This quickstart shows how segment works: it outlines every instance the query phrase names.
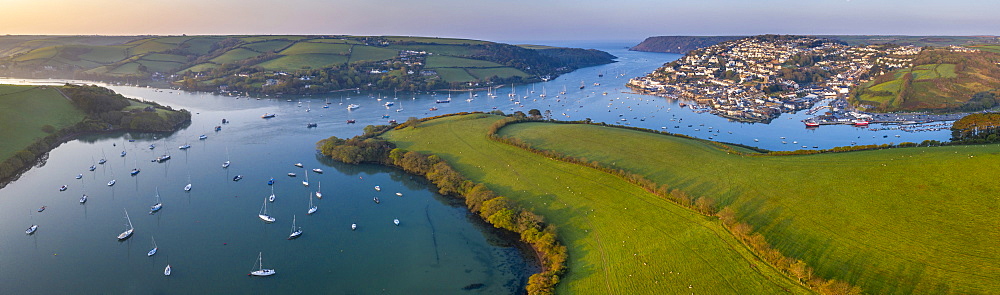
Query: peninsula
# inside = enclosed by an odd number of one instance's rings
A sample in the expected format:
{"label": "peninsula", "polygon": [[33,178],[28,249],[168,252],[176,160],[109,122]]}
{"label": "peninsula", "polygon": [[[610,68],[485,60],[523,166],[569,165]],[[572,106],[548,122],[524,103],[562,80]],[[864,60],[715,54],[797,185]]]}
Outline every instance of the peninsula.
{"label": "peninsula", "polygon": [[611,63],[615,57],[603,51],[573,48],[507,44],[476,40],[424,37],[320,35],[212,35],[208,36],[140,36],[130,37],[80,36],[0,36],[0,74],[18,77],[57,77],[119,82],[129,84],[159,83],[188,90],[208,91],[299,94],[328,92],[347,89],[417,91],[489,87],[507,84],[545,81],[582,67]]}

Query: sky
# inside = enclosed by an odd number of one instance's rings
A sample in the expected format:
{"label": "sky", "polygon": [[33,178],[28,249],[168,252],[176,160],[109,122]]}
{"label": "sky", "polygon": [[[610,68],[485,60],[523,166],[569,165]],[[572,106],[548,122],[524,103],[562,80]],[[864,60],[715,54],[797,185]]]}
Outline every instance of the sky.
{"label": "sky", "polygon": [[498,41],[527,40],[641,40],[649,36],[688,35],[819,34],[878,35],[1000,35],[1000,1],[986,0],[604,0],[245,0],[0,0],[0,34],[101,35],[311,34],[394,35],[451,37]]}

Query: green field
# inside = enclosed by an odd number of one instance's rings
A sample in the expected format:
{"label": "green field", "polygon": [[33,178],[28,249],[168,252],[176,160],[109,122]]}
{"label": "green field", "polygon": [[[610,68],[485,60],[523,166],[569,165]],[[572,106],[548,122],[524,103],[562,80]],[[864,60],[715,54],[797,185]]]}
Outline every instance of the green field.
{"label": "green field", "polygon": [[134,45],[127,50],[130,55],[141,55],[147,53],[156,52],[160,52],[168,50],[176,47],[176,45],[167,43],[162,43],[157,41],[158,38],[152,38],[131,42],[126,45]]}
{"label": "green field", "polygon": [[308,42],[320,43],[341,44],[363,44],[360,42],[355,40],[335,39],[310,39],[312,40],[308,40]]}
{"label": "green field", "polygon": [[269,70],[284,70],[289,71],[310,68],[317,69],[339,64],[345,64],[347,61],[347,57],[342,55],[320,54],[300,54],[296,55],[284,56],[258,64],[260,66]]}
{"label": "green field", "polygon": [[247,44],[240,47],[247,48],[258,52],[265,53],[273,51],[277,52],[283,49],[292,43],[291,41],[281,40],[272,40],[268,41],[265,41]]}
{"label": "green field", "polygon": [[142,57],[143,60],[156,61],[160,61],[180,63],[186,63],[188,58],[184,56],[171,54],[153,53],[154,54],[149,54]]}
{"label": "green field", "polygon": [[[183,66],[183,63],[173,62],[167,61],[147,60],[144,58],[137,61],[135,61],[148,68],[147,69],[147,72],[153,73],[151,72],[171,73],[175,70],[179,70],[179,67]],[[130,73],[136,75],[141,74],[138,72]]]}
{"label": "green field", "polygon": [[391,48],[401,50],[424,51],[440,55],[463,56],[471,56],[476,52],[467,46],[457,45],[446,45],[424,44],[418,44],[416,45],[392,45],[387,48]]}
{"label": "green field", "polygon": [[436,71],[441,78],[448,82],[468,82],[475,81],[477,78],[469,74],[465,69],[461,68],[438,68],[432,70]]}
{"label": "green field", "polygon": [[1000,45],[974,45],[976,46],[971,46],[969,47],[985,51],[997,53],[1000,53]]}
{"label": "green field", "polygon": [[397,56],[398,52],[397,50],[382,48],[367,46],[360,46],[356,45],[352,47],[349,62],[354,63],[354,62],[371,61],[378,61],[391,59]]}
{"label": "green field", "polygon": [[451,67],[470,68],[480,68],[503,67],[503,65],[488,61],[471,59],[437,55],[431,55],[426,58],[426,68],[447,68]]}
{"label": "green field", "polygon": [[66,99],[53,88],[26,86],[0,85],[0,134],[4,134],[4,139],[0,141],[0,161],[5,160],[39,139],[49,135],[41,130],[43,126],[50,125],[58,129],[64,128],[75,124],[84,118],[84,113],[76,108]]}
{"label": "green field", "polygon": [[190,71],[195,72],[202,72],[209,71],[213,69],[218,66],[218,65],[211,63],[201,63],[181,71],[180,72]]}
{"label": "green field", "polygon": [[708,196],[737,210],[738,219],[751,225],[786,256],[806,261],[820,276],[844,280],[861,287],[869,294],[996,294],[1000,287],[1000,221],[997,217],[1000,192],[995,184],[995,171],[1000,165],[1000,145],[906,148],[872,151],[802,156],[773,156],[749,157],[728,154],[702,142],[644,132],[587,125],[524,123],[505,127],[500,134],[518,137],[538,148],[554,150],[646,176],[655,182],[685,191],[695,196]]}
{"label": "green field", "polygon": [[250,58],[256,57],[263,54],[249,49],[243,48],[236,48],[226,52],[221,55],[210,60],[211,62],[219,64],[231,63],[239,61]]}
{"label": "green field", "polygon": [[314,42],[298,42],[279,53],[285,55],[308,54],[327,54],[348,55],[351,51],[351,45],[343,44],[313,43]]}
{"label": "green field", "polygon": [[670,203],[618,178],[596,170],[553,160],[510,146],[485,139],[485,133],[489,126],[501,117],[481,115],[451,117],[425,122],[417,129],[409,128],[390,132],[383,135],[401,148],[438,155],[471,180],[484,183],[490,188],[545,217],[546,221],[557,226],[560,239],[569,249],[569,270],[556,288],[559,294],[780,294],[785,288],[794,294],[810,293],[757,259],[716,221]]}

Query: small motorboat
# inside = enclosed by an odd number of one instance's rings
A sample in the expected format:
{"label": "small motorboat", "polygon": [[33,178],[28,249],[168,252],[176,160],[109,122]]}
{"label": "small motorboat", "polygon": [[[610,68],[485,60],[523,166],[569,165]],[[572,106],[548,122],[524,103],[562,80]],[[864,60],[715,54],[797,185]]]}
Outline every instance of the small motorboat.
{"label": "small motorboat", "polygon": [[271,177],[267,183],[268,185],[272,185],[276,182],[275,181],[273,177],[272,178]]}
{"label": "small motorboat", "polygon": [[347,122],[346,123],[348,124],[352,124],[356,123],[356,120],[350,119],[345,121]]}
{"label": "small motorboat", "polygon": [[291,172],[287,174],[289,177],[294,177],[298,176],[294,173]]}
{"label": "small motorboat", "polygon": [[188,144],[186,144],[181,146],[180,145],[179,149],[184,150],[189,149],[191,146]]}
{"label": "small motorboat", "polygon": [[184,191],[190,191],[192,188],[192,184],[188,183],[190,184],[188,184],[184,187]]}
{"label": "small motorboat", "polygon": [[38,225],[31,225],[30,227],[25,230],[25,233],[29,235],[34,234],[36,231],[38,227]]}
{"label": "small motorboat", "polygon": [[155,149],[155,145],[154,144],[150,144],[148,148],[151,150]]}
{"label": "small motorboat", "polygon": [[37,208],[37,212],[42,212],[48,207],[44,206],[41,206],[38,210]]}
{"label": "small motorboat", "polygon": [[357,229],[357,225],[356,223],[352,223],[351,228],[352,230],[356,230]]}
{"label": "small motorboat", "polygon": [[400,223],[399,219],[394,219],[393,222],[397,227]]}
{"label": "small motorboat", "polygon": [[231,164],[231,162],[227,160],[228,161],[225,161],[222,165],[223,168],[228,168]]}
{"label": "small motorboat", "polygon": [[207,139],[207,135],[203,134],[199,136],[199,140],[203,140]]}
{"label": "small motorboat", "polygon": [[68,189],[68,186],[66,185],[62,185],[59,189],[59,191],[64,191]]}
{"label": "small motorboat", "polygon": [[307,128],[314,128],[318,127],[318,124],[316,123],[307,123]]}
{"label": "small motorboat", "polygon": [[394,194],[398,195],[397,196],[401,197],[404,195],[402,193],[398,192]]}
{"label": "small motorboat", "polygon": [[103,159],[103,158],[99,160],[98,163],[99,164],[104,164],[106,163],[106,159]]}
{"label": "small motorboat", "polygon": [[215,126],[214,130],[217,131],[215,132],[221,131],[222,127],[220,126]]}
{"label": "small motorboat", "polygon": [[93,165],[89,167],[89,171],[94,171],[96,170],[96,166],[94,165]]}
{"label": "small motorboat", "polygon": [[324,172],[323,170],[319,168],[314,168],[316,169],[312,169],[313,172],[322,174]]}
{"label": "small motorboat", "polygon": [[373,188],[377,191],[380,191],[381,190],[380,186],[376,186]]}
{"label": "small motorboat", "polygon": [[116,182],[117,181],[113,179],[106,184],[109,186],[113,186]]}
{"label": "small motorboat", "polygon": [[376,197],[374,197],[373,200],[376,204],[379,204],[380,202],[380,200]]}
{"label": "small motorboat", "polygon": [[234,177],[233,180],[234,181],[238,181],[242,179],[243,177],[242,175],[238,175]]}
{"label": "small motorboat", "polygon": [[88,196],[84,194],[79,200],[79,203],[82,204],[86,203]]}
{"label": "small motorboat", "polygon": [[134,168],[130,173],[130,175],[134,176],[138,174],[139,172],[140,174],[140,170],[138,168]]}
{"label": "small motorboat", "polygon": [[266,119],[270,118],[274,118],[276,115],[277,114],[266,113],[262,115],[261,118]]}
{"label": "small motorboat", "polygon": [[301,168],[303,167],[303,164],[301,163],[294,163],[296,164],[292,164],[295,166]]}
{"label": "small motorboat", "polygon": [[83,176],[82,174],[78,174],[75,178],[77,179],[81,179]]}
{"label": "small motorboat", "polygon": [[121,157],[125,157],[127,153],[125,152],[127,151],[122,151],[120,155]]}
{"label": "small motorboat", "polygon": [[165,267],[164,271],[164,275],[166,276],[170,276],[171,274],[171,266],[169,264]]}

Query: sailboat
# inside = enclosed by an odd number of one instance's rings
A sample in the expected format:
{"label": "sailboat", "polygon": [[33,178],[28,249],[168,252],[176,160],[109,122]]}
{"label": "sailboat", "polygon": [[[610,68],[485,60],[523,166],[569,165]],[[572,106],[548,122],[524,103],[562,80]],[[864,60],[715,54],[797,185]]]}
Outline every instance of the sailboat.
{"label": "sailboat", "polygon": [[276,274],[274,269],[264,269],[262,265],[262,252],[260,252],[258,257],[258,261],[256,265],[259,266],[258,270],[253,271],[249,274],[247,275],[256,276],[268,276]]}
{"label": "sailboat", "polygon": [[268,215],[266,204],[267,204],[267,199],[265,199],[263,203],[263,206],[258,216],[260,219],[268,223],[273,223],[276,219]]}
{"label": "sailboat", "polygon": [[308,177],[308,170],[306,170],[305,173],[305,180],[302,181],[302,184],[305,186],[309,186]]}
{"label": "sailboat", "polygon": [[184,187],[184,191],[188,192],[189,191],[192,189],[192,185],[190,175],[189,173],[188,177],[188,181],[189,183]]}
{"label": "sailboat", "polygon": [[113,186],[116,182],[116,180],[114,178],[113,169],[110,169],[111,174],[112,176],[112,180],[111,180],[106,184],[109,186]]}
{"label": "sailboat", "polygon": [[98,162],[98,164],[102,164],[102,165],[106,163],[106,153],[105,155],[103,148],[102,150],[102,157]]}
{"label": "sailboat", "polygon": [[231,164],[230,159],[228,147],[226,148],[227,158],[227,159],[222,165],[223,168],[228,168],[230,165]]}
{"label": "sailboat", "polygon": [[151,236],[153,247],[149,252],[148,250],[147,257],[149,257],[155,255],[157,252],[158,248],[155,242],[155,238],[152,238]]}
{"label": "sailboat", "polygon": [[156,202],[153,206],[152,204],[149,214],[153,214],[157,212],[162,209],[163,204],[161,203],[160,198],[158,192],[158,187],[156,190],[156,196],[157,204]]}
{"label": "sailboat", "polygon": [[311,194],[309,194],[309,208],[307,212],[307,215],[310,215],[314,213],[318,210],[318,207],[313,205],[313,199]]}
{"label": "sailboat", "polygon": [[128,221],[128,229],[117,236],[118,240],[121,241],[125,240],[132,236],[133,232],[134,232],[134,228],[127,213],[127,210],[125,210],[125,215]]}
{"label": "sailboat", "polygon": [[393,222],[397,227],[400,223],[399,219],[394,219]]}
{"label": "sailboat", "polygon": [[315,195],[318,199],[320,199],[322,198],[321,187],[321,182],[318,182],[317,192],[316,190]]}
{"label": "sailboat", "polygon": [[171,272],[171,267],[169,264],[165,267],[164,271],[164,275],[166,276],[170,276],[172,271]]}
{"label": "sailboat", "polygon": [[269,202],[274,202],[275,198],[274,189],[272,185],[271,187],[271,194],[268,199]]}
{"label": "sailboat", "polygon": [[296,220],[294,214],[293,217],[293,224],[291,228],[290,237],[289,235],[288,240],[291,240],[299,237],[302,233],[302,232],[301,228],[297,228],[296,225]]}
{"label": "sailboat", "polygon": [[79,203],[82,204],[86,203],[87,199],[88,198],[86,194],[83,194],[81,198],[79,199]]}
{"label": "sailboat", "polygon": [[25,230],[25,232],[27,235],[31,235],[33,234],[37,231],[38,225],[31,225],[30,227]]}

